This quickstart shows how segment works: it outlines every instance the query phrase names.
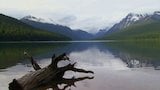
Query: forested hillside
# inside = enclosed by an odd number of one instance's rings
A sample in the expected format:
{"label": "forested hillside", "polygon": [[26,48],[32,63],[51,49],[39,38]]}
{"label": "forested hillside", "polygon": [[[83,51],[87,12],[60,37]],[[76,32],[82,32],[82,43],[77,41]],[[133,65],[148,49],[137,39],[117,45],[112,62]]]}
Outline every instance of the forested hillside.
{"label": "forested hillside", "polygon": [[0,14],[0,41],[42,41],[57,40],[69,40],[71,39],[63,35],[57,33],[41,30],[28,25],[18,20],[2,14]]}

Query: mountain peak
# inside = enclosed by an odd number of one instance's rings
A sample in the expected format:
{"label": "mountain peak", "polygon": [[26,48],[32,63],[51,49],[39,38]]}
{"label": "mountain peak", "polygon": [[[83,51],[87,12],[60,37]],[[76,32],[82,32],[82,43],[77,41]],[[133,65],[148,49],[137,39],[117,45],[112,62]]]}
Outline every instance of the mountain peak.
{"label": "mountain peak", "polygon": [[120,25],[121,23],[120,28],[124,28],[127,27],[132,24],[136,22],[137,21],[139,21],[147,17],[149,15],[145,14],[139,14],[133,13],[129,13],[122,21],[121,19]]}
{"label": "mountain peak", "polygon": [[127,27],[133,24],[142,20],[142,21],[146,19],[148,19],[146,18],[150,15],[146,14],[139,14],[133,13],[129,13],[129,14],[118,23],[117,22],[114,26],[113,24],[113,28],[112,26],[107,32],[108,33],[110,33],[118,31]]}
{"label": "mountain peak", "polygon": [[46,21],[44,19],[35,17],[35,16],[28,15],[28,16],[23,17],[22,19],[33,21],[38,22],[46,23]]}

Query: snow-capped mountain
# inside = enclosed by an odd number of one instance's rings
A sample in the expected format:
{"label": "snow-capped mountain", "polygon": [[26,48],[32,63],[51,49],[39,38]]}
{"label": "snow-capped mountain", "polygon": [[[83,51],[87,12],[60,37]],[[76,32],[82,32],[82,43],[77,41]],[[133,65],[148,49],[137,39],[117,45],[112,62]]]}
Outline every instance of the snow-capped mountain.
{"label": "snow-capped mountain", "polygon": [[118,23],[116,24],[112,27],[110,29],[107,33],[110,33],[120,30],[129,26],[132,25],[132,24],[145,19],[150,16],[147,14],[138,14],[130,13]]}
{"label": "snow-capped mountain", "polygon": [[48,19],[47,21],[47,19],[37,18],[33,16],[27,16],[23,18],[22,17],[21,21],[36,28],[37,28],[53,32],[59,33],[63,35],[67,36],[74,40],[90,39],[92,38],[92,34],[89,33],[85,31],[81,30],[73,30],[70,28],[69,27],[57,24],[56,25],[52,19]]}
{"label": "snow-capped mountain", "polygon": [[131,13],[127,15],[120,23],[121,23],[123,28],[124,28],[136,22],[137,21],[144,19],[149,15],[145,14],[137,14]]}
{"label": "snow-capped mountain", "polygon": [[154,13],[150,14],[140,14],[130,13],[118,23],[114,24],[109,30],[108,28],[106,29],[99,30],[99,32],[97,34],[100,33],[104,33],[100,35],[100,34],[99,35],[101,36],[112,33],[122,30],[123,30],[123,29],[136,24],[137,25],[144,23],[147,23],[148,21],[148,23],[154,20],[159,21],[160,19],[160,11],[155,11]]}
{"label": "snow-capped mountain", "polygon": [[160,33],[159,35],[160,25],[160,12],[155,12],[151,14],[140,15],[142,14],[129,14],[123,19],[118,23],[114,25],[111,29],[104,34],[106,35],[104,35],[99,38],[114,40],[156,40],[154,39],[159,40],[159,37]]}

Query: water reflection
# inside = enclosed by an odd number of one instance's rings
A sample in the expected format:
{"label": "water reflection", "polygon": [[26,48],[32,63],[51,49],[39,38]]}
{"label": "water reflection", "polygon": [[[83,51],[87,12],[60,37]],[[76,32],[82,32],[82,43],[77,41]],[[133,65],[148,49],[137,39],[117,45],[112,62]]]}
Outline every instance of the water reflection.
{"label": "water reflection", "polygon": [[127,67],[132,68],[137,68],[148,67],[152,67],[156,70],[160,70],[160,54],[159,56],[160,50],[160,43],[158,42],[139,42],[135,43],[132,42],[128,43],[108,43],[105,45],[109,48],[109,52],[110,50],[114,56],[118,57],[122,60],[127,64]]}
{"label": "water reflection", "polygon": [[59,44],[51,43],[0,43],[0,69],[4,69],[8,67],[16,65],[16,64],[21,62],[22,63],[23,63],[22,60],[24,61],[25,58],[26,60],[25,54],[24,56],[23,52],[26,51],[32,54],[34,57],[39,58],[45,58],[49,56],[47,54],[52,52],[54,49],[65,46],[68,43],[62,43],[64,44],[58,43]]}
{"label": "water reflection", "polygon": [[[15,53],[14,53],[17,49],[18,56],[16,57],[21,57],[21,52],[23,52],[26,47],[30,50],[33,50],[32,53],[38,62],[43,67],[49,64],[50,62],[50,58],[53,53],[59,54],[65,52],[70,55],[69,56],[71,60],[75,60],[72,62],[78,62],[77,66],[76,67],[80,68],[84,68],[89,70],[93,70],[95,73],[95,77],[94,79],[90,81],[86,80],[76,83],[77,87],[78,88],[70,88],[73,90],[99,90],[97,89],[104,90],[159,90],[160,86],[159,87],[160,79],[159,73],[160,65],[160,60],[159,62],[160,57],[159,52],[160,54],[160,43],[124,43],[115,43],[117,42],[111,43],[98,43],[94,42],[90,43],[84,42],[86,43],[80,42],[82,43],[75,42],[77,43],[63,44],[46,44],[48,45],[43,44],[43,45],[38,47],[38,45],[34,47],[34,46],[31,45],[30,47],[23,45],[19,45],[23,47],[19,47],[18,45],[11,45],[12,47],[5,45],[1,46],[0,49],[1,49],[0,53],[2,53],[2,51],[8,52],[12,52],[11,54],[7,56],[3,53],[1,57],[0,58],[0,66],[4,70],[0,69],[4,72],[0,72],[0,89],[5,90],[7,90],[8,84],[14,78],[18,78],[27,73],[27,72],[32,70],[32,68],[27,66],[31,66],[29,61],[25,60],[25,57],[19,58],[15,58],[13,57]],[[66,76],[64,77],[71,78],[74,76],[83,77],[85,77],[85,75],[76,73],[75,74],[68,72],[64,75]],[[69,64],[65,62],[60,62],[59,65],[62,66],[67,65],[65,64]],[[14,63],[12,64],[11,58],[14,58],[13,59]],[[11,63],[11,65],[7,65],[7,63]],[[33,52],[37,50],[37,53]],[[10,59],[10,57],[9,56],[13,54]],[[7,62],[6,63],[7,58],[9,58]],[[24,60],[25,61],[18,61],[20,60]]]}
{"label": "water reflection", "polygon": [[75,51],[74,51],[70,53],[70,57],[74,60],[75,60],[80,63],[78,66],[78,67],[93,68],[103,68],[111,70],[122,70],[129,69],[125,66],[127,66],[127,64],[123,62],[120,58],[117,58],[110,52],[105,49],[104,51],[100,51],[98,48],[94,47],[87,49],[84,51],[79,52]]}
{"label": "water reflection", "polygon": [[[87,80],[93,79],[93,77],[89,77],[85,76],[87,77],[81,77],[77,78],[73,77],[70,79],[66,79],[62,78],[61,80],[59,79],[56,84],[55,81],[50,81],[47,85],[43,86],[41,86],[35,89],[36,90],[45,90],[49,89],[56,90],[66,90],[70,89],[71,90],[71,86],[72,86],[76,87],[75,83],[85,80],[89,79]],[[65,84],[62,86],[63,85],[60,86],[59,87],[57,83]]]}

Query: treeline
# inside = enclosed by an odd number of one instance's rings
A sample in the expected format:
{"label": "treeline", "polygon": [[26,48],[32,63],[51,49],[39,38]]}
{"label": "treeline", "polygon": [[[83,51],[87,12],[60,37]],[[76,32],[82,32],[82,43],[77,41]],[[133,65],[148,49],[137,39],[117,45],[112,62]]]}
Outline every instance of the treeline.
{"label": "treeline", "polygon": [[42,41],[57,40],[69,40],[71,39],[63,35],[56,33],[42,30],[35,28],[32,27],[16,19],[0,14],[0,41]]}

